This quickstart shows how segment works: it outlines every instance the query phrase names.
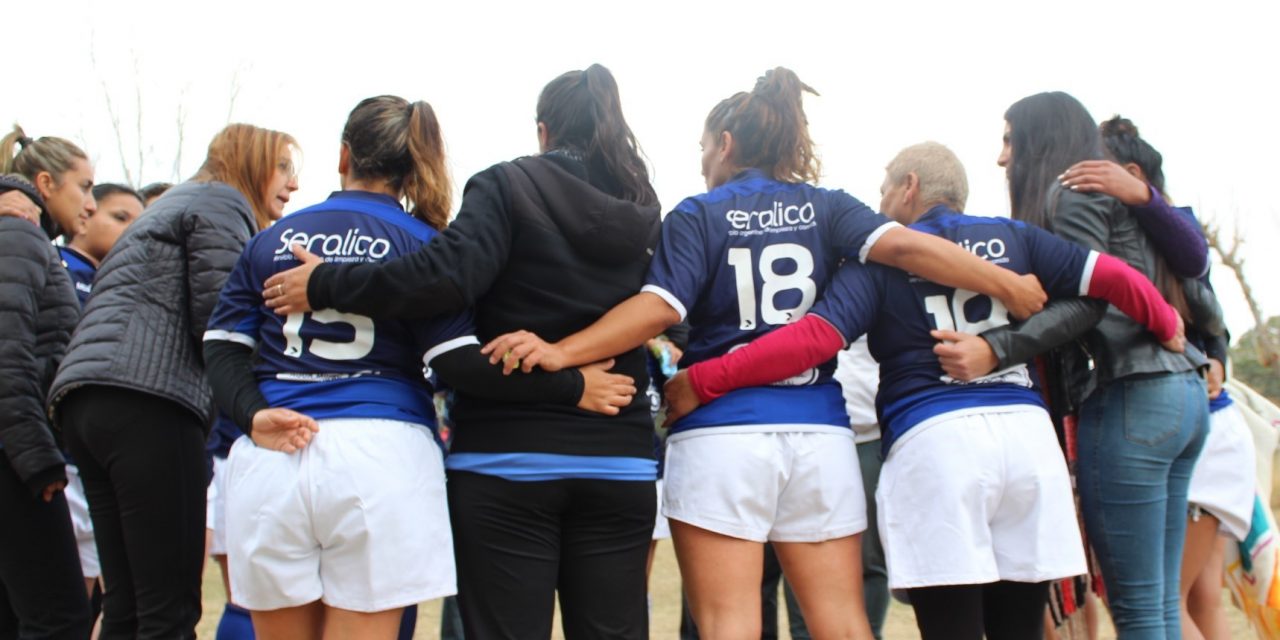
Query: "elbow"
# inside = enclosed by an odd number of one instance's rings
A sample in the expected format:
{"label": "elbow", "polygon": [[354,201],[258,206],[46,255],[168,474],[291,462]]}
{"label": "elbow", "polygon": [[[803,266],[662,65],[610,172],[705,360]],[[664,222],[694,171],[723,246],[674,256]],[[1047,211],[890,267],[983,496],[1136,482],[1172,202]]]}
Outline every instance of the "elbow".
{"label": "elbow", "polygon": [[1207,274],[1210,266],[1209,256],[1206,250],[1189,252],[1179,256],[1177,260],[1164,259],[1171,273],[1179,278],[1192,279],[1199,279]]}
{"label": "elbow", "polygon": [[679,312],[668,304],[663,303],[661,312],[658,314],[657,319],[660,324],[659,332],[665,331],[668,328],[681,322],[682,319]]}

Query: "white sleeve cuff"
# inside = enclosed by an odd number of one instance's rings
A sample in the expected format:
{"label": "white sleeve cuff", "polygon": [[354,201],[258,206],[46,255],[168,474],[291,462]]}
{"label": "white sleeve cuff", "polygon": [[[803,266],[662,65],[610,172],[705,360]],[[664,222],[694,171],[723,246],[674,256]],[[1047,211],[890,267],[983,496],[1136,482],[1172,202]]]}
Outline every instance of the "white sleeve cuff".
{"label": "white sleeve cuff", "polygon": [[211,330],[206,331],[203,336],[203,341],[211,341],[218,340],[234,342],[252,348],[256,347],[256,340],[252,337],[245,334],[223,330]]}
{"label": "white sleeve cuff", "polygon": [[1099,258],[1099,253],[1094,250],[1090,250],[1087,257],[1080,281],[1080,288],[1078,294],[1080,296],[1087,296],[1091,286],[1091,282],[1096,266],[1097,261]]}
{"label": "white sleeve cuff", "polygon": [[858,258],[861,263],[865,264],[869,253],[872,248],[887,231],[903,226],[897,222],[891,221],[882,225],[873,231],[867,238],[863,246],[859,251]]}
{"label": "white sleeve cuff", "polygon": [[478,338],[474,335],[468,335],[449,340],[439,344],[427,351],[423,358],[424,365],[429,368],[432,360],[436,357],[450,351],[467,345],[480,344]]}
{"label": "white sleeve cuff", "polygon": [[684,321],[687,315],[687,309],[675,295],[664,289],[655,285],[646,285],[642,287],[641,292],[646,292],[651,293],[660,297],[675,310],[679,313],[680,321]]}

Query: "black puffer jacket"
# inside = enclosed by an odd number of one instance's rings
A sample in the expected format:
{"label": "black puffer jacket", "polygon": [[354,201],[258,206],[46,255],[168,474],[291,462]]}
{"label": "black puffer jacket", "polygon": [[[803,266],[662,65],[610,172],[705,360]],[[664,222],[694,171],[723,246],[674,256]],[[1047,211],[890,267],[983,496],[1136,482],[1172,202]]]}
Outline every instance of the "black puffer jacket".
{"label": "black puffer jacket", "polygon": [[49,410],[56,424],[58,403],[77,387],[85,385],[117,386],[150,393],[183,405],[209,425],[213,419],[212,395],[204,376],[201,338],[222,286],[256,226],[248,200],[235,188],[221,182],[187,182],[169,191],[143,217],[131,225],[104,260],[95,279],[94,290],[50,391]]}
{"label": "black puffer jacket", "polygon": [[64,461],[50,429],[43,408],[43,400],[79,317],[79,307],[70,281],[54,249],[41,229],[25,220],[13,217],[0,217],[0,326],[4,327],[0,335],[0,446],[22,481],[35,492],[57,480],[65,478]]}

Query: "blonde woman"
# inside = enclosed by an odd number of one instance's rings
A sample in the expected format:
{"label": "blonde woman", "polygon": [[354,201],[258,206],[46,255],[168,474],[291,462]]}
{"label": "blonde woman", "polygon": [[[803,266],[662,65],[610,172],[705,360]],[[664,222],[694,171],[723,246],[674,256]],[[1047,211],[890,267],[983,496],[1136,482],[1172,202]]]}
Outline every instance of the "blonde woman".
{"label": "blonde woman", "polygon": [[235,123],[214,136],[203,166],[193,179],[175,188],[126,231],[98,271],[94,291],[52,386],[49,398],[50,410],[80,468],[96,536],[105,588],[101,637],[192,637],[201,612],[200,577],[204,547],[206,467],[203,442],[214,412],[200,351],[200,340],[221,287],[249,237],[280,215],[296,187],[292,158],[294,141],[288,134]]}

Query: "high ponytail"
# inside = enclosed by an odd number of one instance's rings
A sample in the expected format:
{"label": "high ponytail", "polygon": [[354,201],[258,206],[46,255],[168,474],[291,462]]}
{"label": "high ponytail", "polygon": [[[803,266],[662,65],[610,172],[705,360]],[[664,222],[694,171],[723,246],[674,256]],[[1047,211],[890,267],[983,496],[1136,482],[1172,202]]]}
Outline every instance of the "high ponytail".
{"label": "high ponytail", "polygon": [[383,180],[408,201],[411,214],[438,230],[446,227],[451,206],[452,185],[446,166],[442,133],[433,109],[424,100],[412,103],[398,96],[385,95],[363,99],[351,112],[343,131],[342,140],[350,152],[350,170],[353,177],[364,180],[377,179]]}
{"label": "high ponytail", "polygon": [[751,93],[740,92],[722,101],[714,107],[706,119],[705,130],[716,137],[727,130],[734,138],[734,164],[763,170],[776,180],[787,182],[817,182],[821,173],[821,164],[808,131],[808,122],[803,109],[803,92],[819,95],[813,88],[803,83],[793,71],[781,66],[768,71],[759,79]]}
{"label": "high ponytail", "polygon": [[437,230],[443,230],[447,224],[451,206],[452,187],[445,160],[444,146],[441,128],[431,105],[424,101],[417,101],[411,105],[408,134],[408,149],[412,159],[412,170],[404,177],[403,190],[405,197],[411,205],[411,213]]}
{"label": "high ponytail", "polygon": [[52,137],[43,137],[34,140],[27,136],[21,127],[15,124],[12,131],[7,135],[0,139],[0,175],[12,173],[20,174],[35,184],[37,174],[44,172],[49,173],[57,184],[61,184],[64,174],[72,169],[76,159],[88,160],[87,154],[73,143],[62,138]]}
{"label": "high ponytail", "polygon": [[620,198],[644,205],[657,204],[657,196],[650,182],[648,170],[641,155],[639,146],[623,115],[618,87],[615,78],[608,69],[597,63],[584,70],[566,72],[546,85],[540,95],[537,106],[537,121],[545,124],[552,147],[568,149],[582,154],[589,174],[609,187],[609,191]]}

